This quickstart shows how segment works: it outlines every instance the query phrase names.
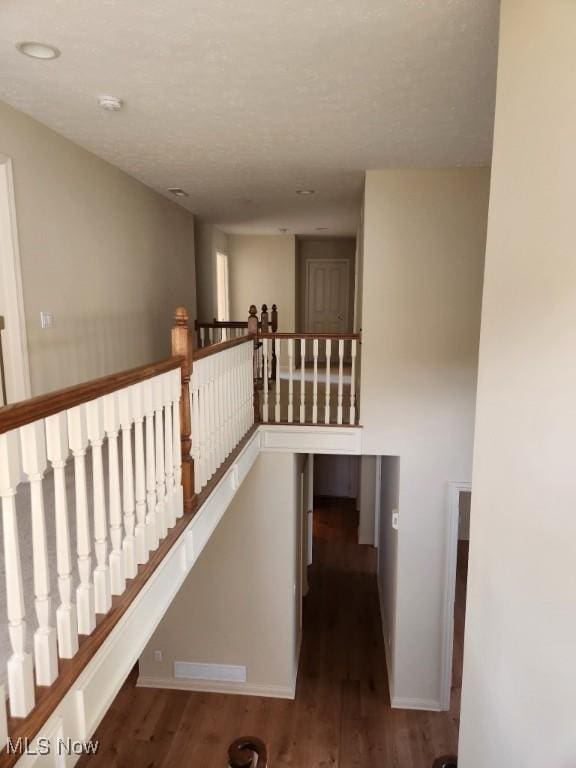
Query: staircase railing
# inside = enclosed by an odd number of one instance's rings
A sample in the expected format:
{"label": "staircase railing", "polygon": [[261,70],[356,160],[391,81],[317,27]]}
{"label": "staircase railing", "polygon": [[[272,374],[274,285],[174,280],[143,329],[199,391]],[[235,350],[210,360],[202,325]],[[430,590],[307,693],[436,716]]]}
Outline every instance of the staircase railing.
{"label": "staircase railing", "polygon": [[[201,348],[225,341],[236,339],[248,333],[249,320],[239,321],[220,321],[215,318],[210,322],[195,320],[196,339],[195,348]],[[261,318],[257,318],[258,330],[263,330],[275,332],[278,328],[278,310],[277,305],[273,304],[269,315],[267,304],[262,304]],[[251,305],[249,312],[249,317],[257,317],[257,309],[255,305]]]}
{"label": "staircase railing", "polygon": [[[0,602],[0,622],[9,625],[9,654],[5,677],[9,697],[0,684],[0,748],[10,739],[34,737],[96,653],[256,428],[255,422],[299,424],[355,424],[357,417],[354,371],[359,335],[285,334],[270,331],[267,310],[259,319],[253,306],[244,336],[195,350],[185,308],[177,308],[171,335],[171,358],[0,408],[0,491],[6,595]],[[25,598],[28,581],[32,583],[35,620]],[[0,765],[10,765],[17,759],[3,754]],[[301,384],[298,401],[294,400],[297,381]]]}
{"label": "staircase railing", "polygon": [[257,339],[261,346],[255,366],[255,374],[259,405],[259,418],[263,423],[294,424],[354,425],[358,423],[357,380],[357,362],[360,334],[298,333],[275,333],[259,332]]}
{"label": "staircase railing", "polygon": [[[6,592],[4,606],[0,599],[0,623],[8,623],[10,649],[6,672],[8,698],[0,684],[0,744],[35,735],[100,646],[174,542],[253,428],[253,339],[250,335],[194,352],[185,308],[177,309],[172,334],[172,358],[0,408],[0,490]],[[26,582],[33,581],[35,620],[27,611]],[[15,758],[4,753],[0,765],[10,765]],[[26,627],[35,622],[30,638]]]}

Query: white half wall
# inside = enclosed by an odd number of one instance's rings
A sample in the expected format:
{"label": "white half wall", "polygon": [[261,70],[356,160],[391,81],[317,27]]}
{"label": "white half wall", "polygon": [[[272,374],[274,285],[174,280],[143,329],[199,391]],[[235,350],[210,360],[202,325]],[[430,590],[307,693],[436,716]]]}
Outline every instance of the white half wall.
{"label": "white half wall", "polygon": [[563,0],[502,0],[494,154],[484,290],[474,464],[459,762],[460,768],[490,768],[495,765],[567,768],[576,764],[576,481],[575,460],[576,410],[576,271],[574,206],[576,98],[576,3]]}
{"label": "white half wall", "polygon": [[481,296],[489,183],[489,169],[368,171],[366,180],[364,219],[361,408],[363,454],[400,456],[396,592],[390,643],[393,659],[393,699],[404,706],[432,709],[440,707],[440,683],[445,527],[445,485],[450,480],[471,480],[472,450]]}
{"label": "white half wall", "polygon": [[[185,304],[193,318],[195,313],[194,215],[119,170],[25,115],[0,102],[0,151],[12,160],[32,390],[33,395],[167,357],[170,353],[170,330],[175,306]],[[40,324],[40,311],[53,313],[54,326],[43,330]]]}

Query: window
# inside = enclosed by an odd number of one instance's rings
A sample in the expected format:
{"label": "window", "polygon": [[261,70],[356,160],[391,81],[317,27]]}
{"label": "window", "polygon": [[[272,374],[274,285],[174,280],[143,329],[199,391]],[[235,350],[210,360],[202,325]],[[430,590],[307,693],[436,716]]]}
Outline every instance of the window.
{"label": "window", "polygon": [[229,287],[228,255],[219,251],[216,252],[217,268],[217,320],[222,321],[230,321]]}

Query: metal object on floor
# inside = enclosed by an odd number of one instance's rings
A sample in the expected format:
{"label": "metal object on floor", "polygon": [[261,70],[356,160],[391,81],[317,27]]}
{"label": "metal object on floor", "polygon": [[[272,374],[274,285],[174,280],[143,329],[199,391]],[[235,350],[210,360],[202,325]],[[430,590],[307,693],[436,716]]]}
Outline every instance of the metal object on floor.
{"label": "metal object on floor", "polygon": [[434,762],[432,768],[457,768],[457,756],[451,755],[437,758]]}
{"label": "metal object on floor", "polygon": [[[229,768],[267,768],[267,748],[263,741],[255,737],[242,737],[233,741],[228,750]],[[257,762],[253,762],[257,756]]]}

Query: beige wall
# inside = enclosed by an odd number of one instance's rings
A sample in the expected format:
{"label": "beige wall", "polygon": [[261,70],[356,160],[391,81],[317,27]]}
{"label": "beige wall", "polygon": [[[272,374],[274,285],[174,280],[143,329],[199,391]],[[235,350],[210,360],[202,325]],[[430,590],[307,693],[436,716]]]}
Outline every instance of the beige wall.
{"label": "beige wall", "polygon": [[229,236],[209,222],[196,221],[196,276],[197,298],[197,317],[204,322],[211,322],[217,313],[216,251],[229,254]]}
{"label": "beige wall", "polygon": [[249,305],[255,303],[260,311],[263,302],[270,308],[273,303],[277,303],[279,310],[279,331],[293,331],[295,327],[295,237],[290,235],[271,236],[229,235],[230,306],[232,319],[247,319]]}
{"label": "beige wall", "polygon": [[[13,163],[24,298],[33,394],[39,393],[165,357],[169,354],[169,332],[174,306],[185,303],[193,317],[195,312],[194,223],[192,214],[30,118],[0,103],[0,152],[10,157]],[[40,311],[53,312],[54,327],[42,331],[40,327]]]}
{"label": "beige wall", "polygon": [[[288,695],[294,683],[300,636],[301,554],[301,530],[300,487],[303,458],[293,454],[261,453],[151,640],[140,661],[140,674],[148,684],[167,685],[174,684],[173,665],[175,661],[186,661],[247,666],[247,684],[228,684],[232,690]],[[163,663],[154,661],[154,650],[162,650]],[[201,689],[210,690],[210,684],[201,685]]]}
{"label": "beige wall", "polygon": [[364,224],[363,331],[360,407],[364,453],[400,456],[398,564],[394,649],[394,694],[401,705],[438,706],[444,546],[445,486],[447,481],[470,481],[482,278],[489,181],[488,169],[369,171],[366,178]]}
{"label": "beige wall", "polygon": [[574,209],[576,86],[575,56],[576,4],[562,0],[502,0],[494,154],[484,290],[473,481],[470,551],[459,764],[463,768],[488,768],[493,765],[566,767],[576,765],[576,662],[576,566],[576,480],[574,447],[576,431],[576,271]]}

